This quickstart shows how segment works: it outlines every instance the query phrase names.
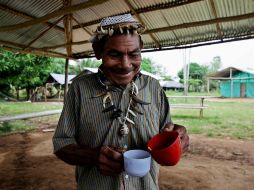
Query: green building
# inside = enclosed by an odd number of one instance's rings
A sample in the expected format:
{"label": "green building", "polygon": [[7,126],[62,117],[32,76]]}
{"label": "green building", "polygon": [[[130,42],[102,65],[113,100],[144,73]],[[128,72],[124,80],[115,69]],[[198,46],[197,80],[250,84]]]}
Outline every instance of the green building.
{"label": "green building", "polygon": [[209,81],[212,80],[219,80],[220,82],[220,92],[222,97],[237,98],[254,98],[254,70],[246,69],[240,69],[232,67],[230,67],[212,74],[208,76],[208,90],[209,88]]}

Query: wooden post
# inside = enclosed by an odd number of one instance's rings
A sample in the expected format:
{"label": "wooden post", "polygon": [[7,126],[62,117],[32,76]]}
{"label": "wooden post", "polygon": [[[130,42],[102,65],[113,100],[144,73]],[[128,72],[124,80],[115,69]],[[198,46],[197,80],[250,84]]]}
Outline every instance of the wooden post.
{"label": "wooden post", "polygon": [[230,68],[230,76],[231,90],[230,94],[231,92],[231,98],[233,98],[233,85],[232,72],[232,68]]}
{"label": "wooden post", "polygon": [[[64,22],[65,37],[67,44],[69,44],[70,45],[66,46],[66,50],[67,52],[68,58],[66,58],[65,67],[65,81],[64,98],[65,98],[67,94],[68,88],[68,72],[69,58],[72,54],[71,44],[72,42],[72,13],[65,15]],[[71,0],[63,0],[63,3],[64,7],[70,7],[72,3]]]}
{"label": "wooden post", "polygon": [[210,94],[210,78],[208,78],[207,85],[207,93]]}
{"label": "wooden post", "polygon": [[[201,98],[200,107],[201,107],[205,106],[204,105],[204,99],[206,98],[202,97]],[[201,108],[200,111],[200,117],[203,117],[203,109]]]}
{"label": "wooden post", "polygon": [[67,57],[65,60],[65,84],[64,95],[64,99],[66,97],[68,89],[68,72],[69,60]]}
{"label": "wooden post", "polygon": [[60,103],[61,93],[61,85],[60,83],[59,94],[58,100]]}

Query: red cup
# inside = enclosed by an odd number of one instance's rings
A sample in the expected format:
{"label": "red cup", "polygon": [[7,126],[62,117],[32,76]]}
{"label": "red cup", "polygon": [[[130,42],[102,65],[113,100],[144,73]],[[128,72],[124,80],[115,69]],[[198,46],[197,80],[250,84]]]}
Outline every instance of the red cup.
{"label": "red cup", "polygon": [[158,134],[148,141],[147,147],[151,154],[154,160],[161,165],[172,166],[177,164],[180,159],[181,155],[181,145],[180,138],[178,132],[174,131],[165,131],[163,132]]}

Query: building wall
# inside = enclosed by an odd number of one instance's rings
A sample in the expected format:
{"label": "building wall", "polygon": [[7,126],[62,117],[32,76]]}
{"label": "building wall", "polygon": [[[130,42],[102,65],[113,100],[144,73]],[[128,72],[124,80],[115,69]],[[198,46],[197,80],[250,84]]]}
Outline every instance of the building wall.
{"label": "building wall", "polygon": [[[254,98],[254,78],[252,79],[245,79],[233,80],[233,96],[231,97],[237,98],[237,97],[241,97],[241,84],[245,83],[246,84],[245,89],[245,97],[250,98]],[[230,99],[231,95],[231,84],[230,80],[226,80],[228,81],[221,81],[220,86],[220,90],[221,96],[225,97],[229,97]],[[239,78],[254,77],[254,75],[247,73],[239,73],[235,75],[234,74],[233,78]]]}

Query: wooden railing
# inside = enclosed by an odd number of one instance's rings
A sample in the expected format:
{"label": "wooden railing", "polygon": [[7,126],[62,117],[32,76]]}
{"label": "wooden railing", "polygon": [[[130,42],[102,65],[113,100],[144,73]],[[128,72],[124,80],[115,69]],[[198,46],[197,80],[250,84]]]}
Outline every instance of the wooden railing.
{"label": "wooden railing", "polygon": [[58,109],[60,110],[54,110],[46,111],[38,112],[28,113],[16,115],[8,116],[0,116],[0,122],[12,121],[15,120],[26,119],[38,117],[47,116],[56,114],[60,114],[62,111],[62,109]]}
{"label": "wooden railing", "polygon": [[166,97],[170,100],[168,101],[171,102],[172,99],[177,98],[181,98],[186,100],[189,99],[198,99],[200,100],[198,104],[191,104],[183,103],[179,103],[173,104],[175,103],[170,103],[170,107],[172,109],[199,109],[200,111],[199,113],[200,117],[203,117],[203,110],[207,108],[209,108],[207,107],[209,106],[204,104],[204,100],[210,98],[215,98],[211,96],[168,96]]}

